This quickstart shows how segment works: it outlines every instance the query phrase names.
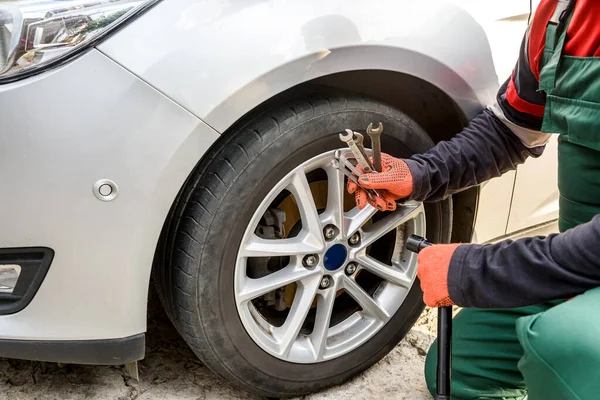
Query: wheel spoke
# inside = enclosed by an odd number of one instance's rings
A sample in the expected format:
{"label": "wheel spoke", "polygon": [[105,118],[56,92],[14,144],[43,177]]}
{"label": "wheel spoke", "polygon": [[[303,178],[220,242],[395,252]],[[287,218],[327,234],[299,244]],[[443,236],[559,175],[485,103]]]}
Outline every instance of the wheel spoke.
{"label": "wheel spoke", "polygon": [[413,282],[409,275],[402,271],[400,271],[373,258],[367,255],[357,257],[358,261],[363,268],[385,280],[393,284],[406,288],[410,288]]}
{"label": "wheel spoke", "polygon": [[369,205],[367,205],[363,210],[359,210],[357,206],[345,214],[344,233],[345,237],[350,237],[355,233],[369,220],[377,213],[377,209]]}
{"label": "wheel spoke", "polygon": [[306,233],[292,238],[278,239],[263,239],[254,234],[240,251],[240,256],[245,257],[271,257],[289,255],[302,255],[318,253],[324,250],[324,245],[320,239],[311,233]]}
{"label": "wheel spoke", "polygon": [[324,167],[328,177],[328,193],[326,210],[324,214],[331,218],[331,223],[339,227],[342,226],[344,210],[345,180],[345,176],[339,169],[335,168],[332,164],[328,164],[328,166]]}
{"label": "wheel spoke", "polygon": [[322,359],[326,345],[332,311],[335,301],[337,289],[336,287],[329,288],[318,296],[317,309],[316,311],[315,322],[311,336],[311,343],[312,341],[314,355],[316,360]]}
{"label": "wheel spoke", "polygon": [[372,297],[366,292],[351,278],[344,276],[343,279],[343,286],[346,291],[362,308],[364,313],[380,321],[387,322],[390,318],[389,313]]}
{"label": "wheel spoke", "polygon": [[318,213],[310,187],[305,173],[303,168],[297,168],[292,176],[290,184],[287,188],[291,191],[295,198],[300,212],[303,230],[311,233],[317,237],[322,238],[321,225]]}
{"label": "wheel spoke", "polygon": [[278,339],[280,352],[281,356],[287,357],[288,356],[293,344],[297,338],[303,324],[314,300],[321,278],[321,274],[317,274],[299,282],[293,303],[285,322],[282,326],[273,330],[273,335]]}
{"label": "wheel spoke", "polygon": [[261,278],[254,279],[246,277],[242,278],[242,284],[237,296],[238,303],[246,302],[292,283],[307,280],[318,279],[321,273],[317,270],[308,270],[299,263],[298,265],[292,264],[280,270]]}
{"label": "wheel spoke", "polygon": [[360,247],[365,248],[383,236],[387,233],[410,220],[415,218],[424,211],[422,204],[418,203],[419,204],[412,204],[403,206],[371,225],[364,228]]}

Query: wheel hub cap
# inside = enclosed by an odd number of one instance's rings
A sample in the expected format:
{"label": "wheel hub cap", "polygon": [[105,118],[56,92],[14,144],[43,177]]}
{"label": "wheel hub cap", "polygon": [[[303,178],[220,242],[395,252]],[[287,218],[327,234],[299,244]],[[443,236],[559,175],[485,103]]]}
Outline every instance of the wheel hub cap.
{"label": "wheel hub cap", "polygon": [[344,245],[340,244],[336,244],[327,250],[324,256],[324,265],[326,269],[330,271],[334,271],[342,267],[346,261],[347,255],[347,251]]}

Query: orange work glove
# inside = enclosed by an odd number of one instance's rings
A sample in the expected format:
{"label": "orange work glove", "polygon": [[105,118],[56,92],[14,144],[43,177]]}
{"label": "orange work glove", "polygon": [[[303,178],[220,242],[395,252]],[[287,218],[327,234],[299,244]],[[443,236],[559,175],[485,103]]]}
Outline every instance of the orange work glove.
{"label": "orange work glove", "polygon": [[365,174],[359,178],[359,182],[365,189],[376,189],[380,196],[376,197],[372,201],[368,196],[365,190],[351,181],[348,182],[348,192],[355,195],[356,204],[359,209],[363,209],[368,204],[380,210],[387,210],[391,211],[396,209],[396,200],[407,198],[413,192],[413,178],[409,168],[405,161],[391,156],[382,152],[382,172]]}
{"label": "orange work glove", "polygon": [[448,272],[451,259],[456,249],[461,244],[442,244],[428,247],[421,250],[418,256],[418,268],[417,273],[423,293],[423,299],[425,304],[431,307],[435,307],[450,306],[454,304],[449,296],[448,285]]}

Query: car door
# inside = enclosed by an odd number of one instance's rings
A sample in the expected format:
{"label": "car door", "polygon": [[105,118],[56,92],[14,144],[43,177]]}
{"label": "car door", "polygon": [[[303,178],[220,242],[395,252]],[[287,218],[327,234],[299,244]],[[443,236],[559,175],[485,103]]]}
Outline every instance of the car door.
{"label": "car door", "polygon": [[507,234],[526,229],[535,227],[557,219],[558,215],[557,156],[557,135],[553,135],[547,145],[543,155],[537,159],[530,159],[517,170],[507,230]]}

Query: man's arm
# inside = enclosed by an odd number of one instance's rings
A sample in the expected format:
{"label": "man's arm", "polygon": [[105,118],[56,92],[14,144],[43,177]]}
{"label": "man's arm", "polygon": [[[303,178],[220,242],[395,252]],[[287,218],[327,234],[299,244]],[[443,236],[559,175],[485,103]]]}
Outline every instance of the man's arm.
{"label": "man's arm", "polygon": [[462,245],[458,247],[451,258],[448,274],[448,291],[451,299],[457,305],[482,308],[515,307],[537,304],[551,300],[573,297],[590,289],[600,286],[600,214],[591,221],[559,234],[553,234],[546,237],[533,237],[487,245]]}
{"label": "man's arm", "polygon": [[405,160],[412,174],[414,185],[410,199],[433,201],[441,200],[454,193],[497,177],[521,164],[530,156],[536,157],[542,154],[544,146],[527,147],[491,109],[486,109],[479,116],[472,120],[462,132],[450,140],[439,143],[426,153],[417,155]]}

